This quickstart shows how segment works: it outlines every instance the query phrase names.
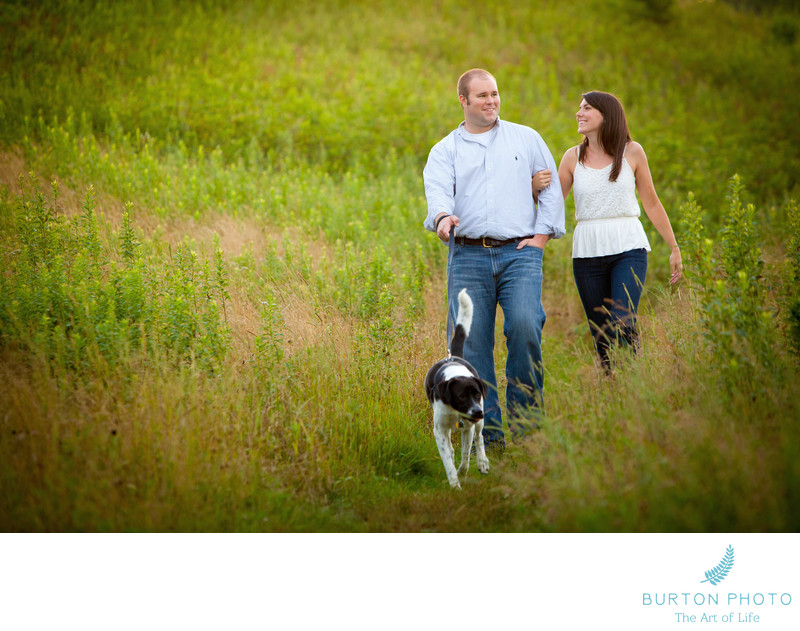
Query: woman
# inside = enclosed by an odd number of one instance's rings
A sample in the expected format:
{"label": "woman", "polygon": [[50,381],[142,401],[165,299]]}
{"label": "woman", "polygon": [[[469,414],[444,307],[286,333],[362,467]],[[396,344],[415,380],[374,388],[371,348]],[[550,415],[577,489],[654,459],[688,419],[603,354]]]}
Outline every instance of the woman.
{"label": "woman", "polygon": [[[623,107],[615,95],[594,91],[584,94],[577,114],[578,132],[584,136],[583,143],[567,150],[562,158],[558,173],[564,199],[574,187],[577,225],[573,236],[573,270],[576,284],[602,366],[609,373],[611,368],[609,350],[616,341],[635,350],[638,344],[636,317],[647,269],[647,256],[650,246],[639,218],[640,212],[636,191],[648,217],[670,248],[670,284],[678,283],[682,275],[681,255],[667,214],[656,193],[645,153],[641,146],[631,140]],[[533,188],[538,188],[548,180],[548,174],[534,177]]]}

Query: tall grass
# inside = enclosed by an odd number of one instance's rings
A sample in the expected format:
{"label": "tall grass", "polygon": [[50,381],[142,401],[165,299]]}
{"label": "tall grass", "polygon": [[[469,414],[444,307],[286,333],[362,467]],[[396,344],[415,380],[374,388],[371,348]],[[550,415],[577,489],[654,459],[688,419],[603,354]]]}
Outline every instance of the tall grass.
{"label": "tall grass", "polygon": [[[798,45],[775,30],[777,14],[752,15],[719,3],[672,3],[664,20],[631,2],[535,4],[497,2],[489,13],[453,3],[184,3],[6,3],[0,24],[6,46],[0,53],[0,258],[0,527],[7,530],[244,530],[510,530],[794,530],[798,527],[797,378],[798,229],[796,128],[789,119]],[[460,495],[449,491],[431,434],[430,411],[420,385],[429,365],[444,354],[444,247],[420,226],[426,212],[420,173],[430,146],[459,122],[453,84],[460,71],[477,64],[492,69],[501,84],[504,117],[539,128],[556,156],[577,140],[572,113],[583,91],[597,87],[620,94],[684,249],[689,280],[676,291],[666,290],[666,248],[652,232],[651,271],[641,313],[643,352],[634,362],[624,356],[612,381],[594,366],[592,346],[571,276],[570,236],[548,245],[545,261],[545,356],[547,417],[540,432],[494,461],[488,478],[471,472]]]}

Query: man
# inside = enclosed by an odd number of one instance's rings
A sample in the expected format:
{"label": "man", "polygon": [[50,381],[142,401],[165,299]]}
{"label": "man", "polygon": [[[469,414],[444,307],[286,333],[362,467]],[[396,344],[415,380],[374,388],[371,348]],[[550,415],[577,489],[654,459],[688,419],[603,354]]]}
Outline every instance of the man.
{"label": "man", "polygon": [[449,310],[448,336],[457,312],[457,293],[465,287],[474,303],[473,325],[465,347],[465,357],[490,386],[485,406],[484,438],[489,447],[505,448],[505,442],[494,367],[495,320],[498,303],[505,314],[504,333],[508,346],[506,400],[509,425],[513,435],[521,435],[542,412],[543,380],[541,338],[545,315],[541,302],[543,252],[548,240],[565,235],[564,203],[559,187],[550,185],[538,194],[538,210],[532,195],[532,178],[535,172],[546,169],[556,172],[553,157],[539,134],[531,128],[499,119],[500,97],[494,76],[482,69],[472,69],[460,76],[457,89],[465,121],[431,149],[423,174],[429,213],[423,225],[450,244],[447,269]]}

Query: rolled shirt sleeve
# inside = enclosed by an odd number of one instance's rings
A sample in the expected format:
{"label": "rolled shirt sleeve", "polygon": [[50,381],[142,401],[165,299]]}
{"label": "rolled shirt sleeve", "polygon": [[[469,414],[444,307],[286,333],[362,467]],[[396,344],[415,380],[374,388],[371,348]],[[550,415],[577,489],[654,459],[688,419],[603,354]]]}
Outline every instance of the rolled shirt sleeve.
{"label": "rolled shirt sleeve", "polygon": [[565,208],[563,195],[558,177],[558,168],[548,147],[538,132],[534,131],[536,142],[536,154],[533,161],[532,178],[535,173],[544,169],[549,169],[552,173],[552,180],[550,185],[538,194],[538,206],[535,222],[535,234],[544,234],[556,239],[563,237],[566,233],[565,222]]}

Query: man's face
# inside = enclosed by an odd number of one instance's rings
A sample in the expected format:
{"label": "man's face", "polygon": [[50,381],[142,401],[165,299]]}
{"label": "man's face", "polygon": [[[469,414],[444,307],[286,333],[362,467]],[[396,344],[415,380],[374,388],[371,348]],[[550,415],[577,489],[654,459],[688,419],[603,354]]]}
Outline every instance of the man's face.
{"label": "man's face", "polygon": [[491,129],[496,123],[500,108],[500,96],[495,81],[488,77],[477,77],[472,80],[469,87],[469,96],[465,97],[461,94],[460,99],[465,116],[465,126],[470,133],[482,133]]}

